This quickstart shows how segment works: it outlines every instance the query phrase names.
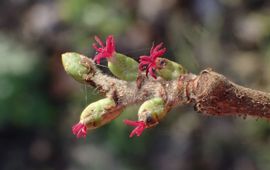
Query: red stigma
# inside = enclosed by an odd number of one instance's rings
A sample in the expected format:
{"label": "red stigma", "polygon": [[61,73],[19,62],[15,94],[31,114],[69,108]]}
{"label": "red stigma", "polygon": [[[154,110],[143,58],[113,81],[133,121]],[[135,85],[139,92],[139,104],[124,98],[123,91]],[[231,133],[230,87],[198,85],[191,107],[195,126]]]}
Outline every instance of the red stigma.
{"label": "red stigma", "polygon": [[92,43],[94,44],[92,45],[94,49],[95,49],[97,53],[94,58],[94,62],[95,61],[99,64],[101,59],[104,58],[109,58],[113,56],[115,52],[115,43],[114,39],[112,35],[109,35],[106,40],[106,46],[104,46],[104,45],[100,38],[96,36],[95,37],[96,42],[97,42],[100,47],[98,47],[96,43]]}
{"label": "red stigma", "polygon": [[86,137],[87,133],[87,128],[84,124],[80,123],[75,124],[72,128],[72,130],[73,134],[77,136],[77,138],[84,137]]}
{"label": "red stigma", "polygon": [[130,134],[129,136],[130,138],[134,136],[135,134],[139,137],[142,133],[146,127],[146,124],[142,121],[138,121],[124,120],[124,123],[127,125],[131,126],[135,126],[135,130],[134,128],[133,130]]}
{"label": "red stigma", "polygon": [[154,43],[150,51],[150,55],[149,56],[143,55],[145,56],[140,56],[139,62],[140,60],[139,69],[139,70],[143,71],[146,65],[146,76],[148,76],[148,73],[153,77],[156,79],[157,78],[155,73],[156,67],[156,59],[161,56],[165,54],[166,50],[166,48],[159,49],[162,47],[163,43],[161,43],[156,46],[154,46]]}

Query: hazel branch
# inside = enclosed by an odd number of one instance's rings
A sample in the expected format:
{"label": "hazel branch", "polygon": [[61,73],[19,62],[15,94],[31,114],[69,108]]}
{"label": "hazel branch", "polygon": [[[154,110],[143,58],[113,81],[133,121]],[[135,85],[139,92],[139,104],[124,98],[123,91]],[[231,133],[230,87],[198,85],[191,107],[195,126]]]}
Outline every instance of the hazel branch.
{"label": "hazel branch", "polygon": [[210,115],[240,115],[244,116],[248,115],[253,116],[265,118],[270,118],[270,94],[265,92],[260,91],[247,88],[236,84],[230,81],[224,76],[213,71],[209,69],[201,72],[192,83],[190,83],[188,88],[190,91],[190,97],[195,106],[195,109],[200,112]]}
{"label": "hazel branch", "polygon": [[143,75],[138,77],[137,81],[128,82],[106,75],[99,70],[94,63],[93,60],[81,55],[74,53],[64,53],[62,57],[63,64],[67,73],[80,82],[88,84],[96,88],[100,94],[110,98],[113,98],[117,106],[116,110],[121,110],[129,105],[136,103],[141,103],[155,97],[161,97],[165,101],[167,110],[169,110],[174,107],[186,104],[193,104],[196,111],[209,115],[248,115],[269,118],[270,116],[270,94],[256,90],[249,89],[236,84],[230,81],[224,76],[215,72],[210,69],[204,70],[198,75],[190,74],[183,74],[176,80],[167,81],[163,79],[155,79],[147,78]]}

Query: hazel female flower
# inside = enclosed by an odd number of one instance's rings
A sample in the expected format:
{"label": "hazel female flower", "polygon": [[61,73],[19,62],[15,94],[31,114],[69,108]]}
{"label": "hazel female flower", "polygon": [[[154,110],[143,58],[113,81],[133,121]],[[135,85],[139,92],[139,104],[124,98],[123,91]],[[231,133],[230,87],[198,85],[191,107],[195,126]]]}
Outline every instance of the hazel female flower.
{"label": "hazel female flower", "polygon": [[85,125],[82,123],[79,123],[75,124],[72,128],[72,130],[73,134],[77,136],[77,138],[84,137],[86,137],[87,133],[87,129],[86,125]]}
{"label": "hazel female flower", "polygon": [[129,136],[130,138],[134,136],[135,134],[139,137],[145,129],[146,128],[146,124],[142,121],[138,121],[124,120],[124,123],[127,125],[131,126],[135,126],[135,129],[131,132]]}
{"label": "hazel female flower", "polygon": [[139,70],[143,71],[146,70],[146,76],[148,76],[148,73],[153,77],[156,79],[157,78],[156,75],[155,71],[157,67],[156,62],[157,58],[160,57],[165,54],[166,50],[166,48],[162,48],[163,43],[161,43],[156,46],[154,46],[154,43],[150,51],[150,55],[149,56],[145,55],[144,56],[140,56],[139,62]]}
{"label": "hazel female flower", "polygon": [[92,45],[94,49],[95,49],[97,53],[94,58],[94,62],[95,61],[99,64],[101,59],[104,58],[110,58],[114,56],[115,52],[115,44],[114,37],[111,35],[109,35],[106,40],[106,44],[104,47],[104,45],[100,38],[96,36],[95,37],[96,42],[101,46],[99,48],[95,42],[93,45]]}

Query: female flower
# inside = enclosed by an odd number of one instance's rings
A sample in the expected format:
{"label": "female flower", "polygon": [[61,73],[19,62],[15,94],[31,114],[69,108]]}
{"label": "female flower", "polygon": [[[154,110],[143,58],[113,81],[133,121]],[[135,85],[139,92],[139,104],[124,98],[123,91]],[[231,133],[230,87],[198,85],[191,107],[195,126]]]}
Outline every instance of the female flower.
{"label": "female flower", "polygon": [[146,70],[146,76],[148,76],[148,73],[153,77],[156,79],[156,74],[155,72],[157,68],[157,64],[156,62],[158,57],[160,57],[165,54],[166,50],[166,48],[161,48],[163,44],[164,43],[161,43],[156,46],[154,46],[154,43],[150,51],[150,55],[149,56],[145,55],[144,56],[140,56],[140,59],[139,70],[144,71],[145,68]]}

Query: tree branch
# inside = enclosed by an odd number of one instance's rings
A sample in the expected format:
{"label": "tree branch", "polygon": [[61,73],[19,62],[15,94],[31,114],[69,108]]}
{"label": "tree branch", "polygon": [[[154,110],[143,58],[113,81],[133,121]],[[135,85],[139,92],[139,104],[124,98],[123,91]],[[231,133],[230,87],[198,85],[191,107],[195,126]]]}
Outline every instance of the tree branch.
{"label": "tree branch", "polygon": [[[162,97],[166,103],[167,109],[186,104],[193,104],[196,111],[209,115],[249,115],[267,118],[270,118],[270,94],[263,92],[246,88],[238,85],[230,81],[222,75],[215,72],[210,69],[203,70],[198,76],[190,73],[180,76],[178,80],[166,81],[160,78],[156,80],[155,79],[147,78],[142,74],[136,82],[128,82],[103,74],[96,66],[94,62],[90,59],[81,55],[80,65],[88,69],[88,73],[83,75],[83,82],[95,87],[102,95],[113,98],[117,104],[117,110],[121,110],[127,106],[136,103],[141,103],[154,97]],[[67,64],[65,67],[67,71]]]}
{"label": "tree branch", "polygon": [[208,69],[201,72],[201,73],[194,81],[189,87],[190,92],[192,101],[195,105],[196,110],[203,113],[211,115],[248,115],[261,117],[268,118],[270,117],[270,94],[256,90],[253,90],[236,84],[230,81],[222,75]]}

